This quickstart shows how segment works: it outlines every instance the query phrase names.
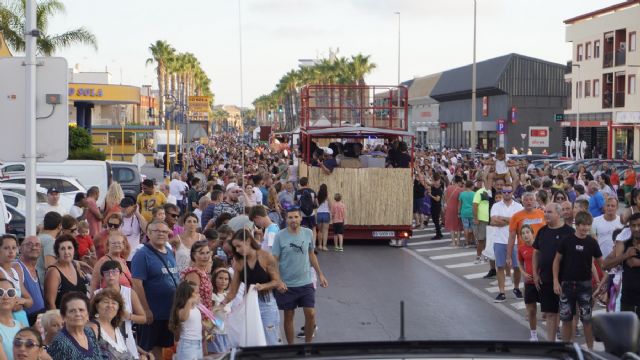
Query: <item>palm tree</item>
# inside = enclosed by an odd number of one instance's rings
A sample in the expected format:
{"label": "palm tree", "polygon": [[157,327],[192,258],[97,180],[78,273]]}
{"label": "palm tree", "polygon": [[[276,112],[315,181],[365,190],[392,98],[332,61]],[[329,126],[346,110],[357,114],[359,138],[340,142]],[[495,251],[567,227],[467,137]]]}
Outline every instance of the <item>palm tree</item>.
{"label": "palm tree", "polygon": [[[60,0],[39,0],[36,5],[36,25],[42,34],[36,41],[37,47],[37,54],[43,56],[50,56],[56,53],[60,49],[69,47],[76,44],[88,45],[97,50],[97,41],[95,35],[83,27],[67,31],[61,34],[47,34],[48,26],[51,19],[54,15],[65,12],[65,6]],[[4,37],[9,47],[16,52],[25,52],[25,44],[23,34],[25,26],[26,12],[26,0],[13,0],[9,2],[0,3],[0,32]]]}
{"label": "palm tree", "polygon": [[165,78],[167,71],[167,64],[170,60],[175,52],[175,49],[165,41],[157,40],[156,42],[150,45],[149,49],[152,55],[153,56],[145,61],[147,65],[151,64],[155,62],[157,64],[156,69],[159,93],[159,101],[160,123],[164,118],[164,98],[166,90],[165,87],[166,83]]}

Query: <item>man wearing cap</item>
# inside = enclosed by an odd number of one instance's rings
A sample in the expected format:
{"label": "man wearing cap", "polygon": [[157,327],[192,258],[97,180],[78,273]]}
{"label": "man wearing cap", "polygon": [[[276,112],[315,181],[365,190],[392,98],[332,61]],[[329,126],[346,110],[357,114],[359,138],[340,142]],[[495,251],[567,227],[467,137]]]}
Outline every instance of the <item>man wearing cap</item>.
{"label": "man wearing cap", "polygon": [[226,188],[227,192],[225,201],[222,202],[223,206],[226,204],[230,206],[234,211],[234,216],[244,213],[244,209],[243,205],[239,202],[239,198],[243,193],[243,189],[234,182],[228,184]]}
{"label": "man wearing cap", "polygon": [[147,222],[151,221],[153,217],[152,210],[157,207],[163,206],[166,202],[166,197],[160,192],[155,189],[154,182],[150,179],[145,179],[142,184],[142,192],[138,195],[137,200],[138,208],[141,214]]}
{"label": "man wearing cap", "polygon": [[337,161],[334,157],[333,155],[334,153],[332,149],[327,147],[328,148],[321,148],[324,150],[325,158],[325,159],[320,165],[322,172],[326,174],[326,175],[330,175],[332,172],[334,168],[338,167],[338,165]]}
{"label": "man wearing cap", "polygon": [[68,214],[69,209],[67,209],[59,203],[60,198],[60,194],[59,190],[55,187],[50,187],[47,192],[47,202],[43,204],[39,202],[37,209],[37,224],[42,224],[45,214],[52,211],[58,213],[62,216]]}
{"label": "man wearing cap", "polygon": [[147,226],[147,222],[138,209],[138,205],[130,197],[126,197],[121,200],[120,205],[122,212],[122,222],[120,230],[127,238],[131,250],[127,261],[130,262],[134,255],[140,242],[141,236]]}

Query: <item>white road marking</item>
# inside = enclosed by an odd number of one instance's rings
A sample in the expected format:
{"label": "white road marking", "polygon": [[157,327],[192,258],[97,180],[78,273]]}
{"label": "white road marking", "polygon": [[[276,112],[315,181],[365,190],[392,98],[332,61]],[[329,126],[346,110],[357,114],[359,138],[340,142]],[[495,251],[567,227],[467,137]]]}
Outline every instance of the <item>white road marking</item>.
{"label": "white road marking", "polygon": [[410,242],[406,245],[409,246],[416,246],[423,245],[434,244],[447,243],[452,241],[449,239],[443,239],[441,240],[431,240],[414,242]]}
{"label": "white road marking", "polygon": [[[493,287],[485,288],[486,291],[490,293],[497,293],[499,292],[499,288],[500,287],[497,286]],[[515,287],[512,285],[507,285],[505,284],[504,290],[506,291],[511,290]]]}
{"label": "white road marking", "polygon": [[475,266],[486,265],[483,263],[477,264],[474,262],[463,262],[465,263],[460,263],[445,265],[445,267],[449,269],[457,268],[470,267]]}
{"label": "white road marking", "polygon": [[464,275],[464,279],[465,278],[469,280],[474,279],[479,279],[484,277],[487,273],[485,272],[479,272],[481,273],[476,273]]}
{"label": "white road marking", "polygon": [[441,247],[437,247],[429,248],[417,249],[414,251],[421,252],[440,251],[445,250],[449,250],[456,249],[455,247],[449,246],[445,246]]}
{"label": "white road marking", "polygon": [[471,251],[467,252],[458,253],[443,255],[429,257],[431,258],[429,259],[436,260],[448,259],[452,258],[463,257],[471,255],[475,255],[477,253],[474,251]]}

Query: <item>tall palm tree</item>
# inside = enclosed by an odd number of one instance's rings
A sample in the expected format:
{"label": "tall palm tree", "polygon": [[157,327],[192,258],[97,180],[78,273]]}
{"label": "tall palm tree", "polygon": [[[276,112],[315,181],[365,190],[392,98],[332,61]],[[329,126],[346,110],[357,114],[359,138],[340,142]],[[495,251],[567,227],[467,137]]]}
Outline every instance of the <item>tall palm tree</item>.
{"label": "tall palm tree", "polygon": [[[83,27],[70,30],[61,34],[48,34],[48,26],[51,18],[57,14],[65,12],[65,7],[61,0],[39,0],[36,5],[36,25],[42,34],[36,41],[38,55],[46,56],[50,56],[56,53],[60,49],[69,47],[76,44],[88,45],[97,50],[97,41],[95,35]],[[23,34],[25,26],[26,16],[26,0],[11,0],[0,3],[0,32],[4,37],[9,47],[15,52],[25,52],[25,44]]]}
{"label": "tall palm tree", "polygon": [[165,41],[161,40],[157,40],[156,42],[151,44],[149,47],[152,57],[146,60],[147,65],[154,63],[156,63],[156,70],[159,93],[159,102],[160,122],[162,122],[165,116],[164,109],[164,98],[166,91],[165,87],[166,83],[167,63],[169,62],[175,52],[175,49]]}

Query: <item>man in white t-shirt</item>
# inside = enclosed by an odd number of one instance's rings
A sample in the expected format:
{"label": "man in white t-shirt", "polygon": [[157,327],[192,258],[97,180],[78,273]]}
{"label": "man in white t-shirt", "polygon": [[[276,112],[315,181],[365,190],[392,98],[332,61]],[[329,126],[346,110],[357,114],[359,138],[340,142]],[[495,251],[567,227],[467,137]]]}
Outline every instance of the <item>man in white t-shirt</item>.
{"label": "man in white t-shirt", "polygon": [[614,240],[612,237],[613,233],[616,229],[620,229],[624,227],[620,220],[620,216],[617,214],[618,202],[617,198],[612,197],[608,197],[605,203],[605,211],[603,215],[594,218],[592,225],[592,230],[598,242],[599,246],[604,258],[605,258],[613,251],[614,245]]}
{"label": "man in white t-shirt", "polygon": [[280,230],[279,225],[273,223],[268,215],[267,210],[264,206],[256,206],[251,209],[249,214],[249,218],[258,228],[262,229],[263,235],[261,246],[262,249],[270,252],[274,242],[275,236]]}
{"label": "man in white t-shirt", "polygon": [[37,206],[36,214],[37,224],[42,224],[44,217],[47,213],[52,211],[58,213],[62,216],[68,214],[69,210],[63,206],[59,203],[60,197],[60,192],[56,187],[48,188],[47,195],[47,202],[43,204],[39,203]]}
{"label": "man in white t-shirt", "polygon": [[497,228],[493,237],[493,243],[499,292],[494,302],[502,302],[506,300],[505,289],[505,273],[507,256],[511,256],[514,271],[518,268],[517,255],[517,248],[515,245],[511,254],[507,254],[507,248],[509,237],[509,225],[511,217],[516,213],[524,209],[522,205],[514,201],[512,197],[513,190],[511,185],[505,184],[502,190],[503,200],[494,204],[491,209],[490,214],[490,225]]}
{"label": "man in white t-shirt", "polygon": [[188,184],[180,180],[180,175],[177,171],[172,174],[172,179],[169,185],[169,193],[175,197],[177,204],[180,208],[183,213],[185,209],[184,198],[188,190]]}
{"label": "man in white t-shirt", "polygon": [[169,188],[169,186],[163,183],[161,183],[158,187],[159,191],[163,193],[164,194],[166,199],[166,203],[177,205],[177,201],[176,197],[171,194]]}

